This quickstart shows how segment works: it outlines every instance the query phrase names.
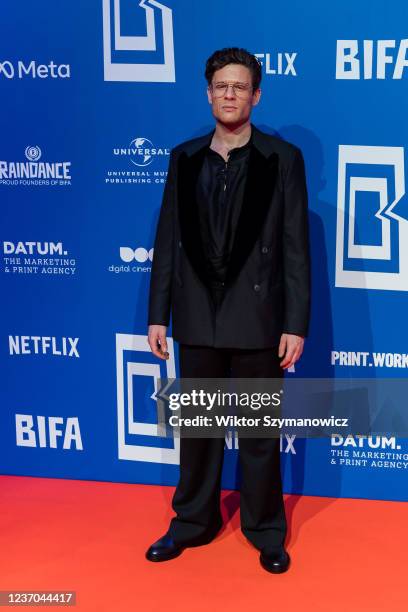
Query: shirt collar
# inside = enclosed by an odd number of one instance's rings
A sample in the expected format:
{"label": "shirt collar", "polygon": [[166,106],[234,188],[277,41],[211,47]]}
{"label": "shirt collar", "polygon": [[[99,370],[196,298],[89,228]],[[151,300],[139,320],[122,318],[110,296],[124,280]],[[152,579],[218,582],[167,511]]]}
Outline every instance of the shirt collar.
{"label": "shirt collar", "polygon": [[[244,145],[230,149],[229,154],[229,160],[238,159],[245,155],[249,150],[253,144],[253,129],[251,129],[251,134],[249,140]],[[211,138],[207,146],[207,153],[211,155],[214,154],[217,156],[222,157],[218,153],[211,148],[211,144],[212,138]]]}

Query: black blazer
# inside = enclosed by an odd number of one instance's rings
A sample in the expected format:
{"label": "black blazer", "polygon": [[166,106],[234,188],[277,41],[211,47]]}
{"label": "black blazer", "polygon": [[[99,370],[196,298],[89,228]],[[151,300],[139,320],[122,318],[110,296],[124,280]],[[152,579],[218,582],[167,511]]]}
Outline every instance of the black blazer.
{"label": "black blazer", "polygon": [[310,273],[307,198],[304,164],[300,148],[267,134],[252,126],[253,134],[244,196],[225,283],[225,297],[216,312],[206,279],[203,249],[199,232],[196,198],[196,185],[206,148],[210,143],[214,132],[181,144],[171,151],[169,169],[155,237],[149,297],[148,324],[168,325],[172,312],[173,338],[180,343],[219,347],[244,348],[264,348],[276,346],[283,332],[306,336],[308,330],[310,303]]}

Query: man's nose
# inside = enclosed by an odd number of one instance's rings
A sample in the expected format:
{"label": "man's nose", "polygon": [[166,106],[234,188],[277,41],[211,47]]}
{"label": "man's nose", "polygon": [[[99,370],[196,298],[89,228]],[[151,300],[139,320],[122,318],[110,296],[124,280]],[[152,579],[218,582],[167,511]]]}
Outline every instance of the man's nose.
{"label": "man's nose", "polygon": [[224,97],[229,99],[231,98],[235,98],[235,91],[233,85],[228,85],[226,89]]}

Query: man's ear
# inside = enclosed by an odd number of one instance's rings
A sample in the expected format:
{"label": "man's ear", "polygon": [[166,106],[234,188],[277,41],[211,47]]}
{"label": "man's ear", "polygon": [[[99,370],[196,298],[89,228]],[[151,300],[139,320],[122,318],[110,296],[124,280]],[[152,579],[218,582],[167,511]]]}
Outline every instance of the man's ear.
{"label": "man's ear", "polygon": [[253,95],[252,106],[256,106],[259,102],[261,97],[261,93],[262,93],[260,88],[258,88],[254,93]]}
{"label": "man's ear", "polygon": [[212,95],[210,86],[207,86],[207,94],[208,102],[211,106],[212,104]]}

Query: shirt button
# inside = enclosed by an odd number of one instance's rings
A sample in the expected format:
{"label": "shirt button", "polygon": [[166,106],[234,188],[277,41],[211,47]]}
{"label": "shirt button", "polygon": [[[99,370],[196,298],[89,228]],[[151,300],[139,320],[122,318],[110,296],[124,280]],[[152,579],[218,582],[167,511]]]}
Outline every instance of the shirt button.
{"label": "shirt button", "polygon": [[255,284],[253,288],[254,288],[255,291],[259,291],[260,289],[260,285],[256,284]]}
{"label": "shirt button", "polygon": [[262,246],[262,253],[267,253],[268,251],[268,247],[264,246],[263,248]]}

